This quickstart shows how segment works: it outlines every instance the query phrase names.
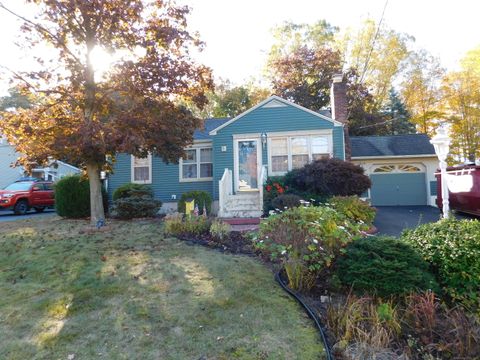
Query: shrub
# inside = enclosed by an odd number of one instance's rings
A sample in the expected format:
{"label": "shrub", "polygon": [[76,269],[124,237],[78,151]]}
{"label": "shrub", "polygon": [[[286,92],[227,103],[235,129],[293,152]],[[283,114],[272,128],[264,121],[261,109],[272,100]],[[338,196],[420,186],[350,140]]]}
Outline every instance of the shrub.
{"label": "shrub", "polygon": [[338,195],[343,196],[360,195],[371,187],[371,183],[369,177],[365,175],[362,167],[352,163],[333,158],[328,159],[321,159],[306,165],[302,168],[293,170],[286,174],[285,179],[285,185],[301,193],[309,193],[326,196],[333,196]]}
{"label": "shrub", "polygon": [[336,196],[328,199],[328,204],[344,214],[350,219],[357,222],[362,222],[366,224],[370,227],[373,223],[375,217],[376,211],[373,207],[370,206],[368,202],[362,200],[356,196],[350,196],[346,197],[342,196]]}
{"label": "shrub", "polygon": [[279,209],[283,211],[284,210],[290,208],[297,207],[301,205],[302,198],[300,196],[293,194],[284,194],[278,196],[272,200],[272,207],[275,209]]}
{"label": "shrub", "polygon": [[268,215],[270,211],[275,209],[272,203],[273,200],[279,196],[284,194],[288,190],[285,186],[284,181],[284,177],[278,176],[274,177],[268,177],[266,182],[264,186],[263,198],[264,210],[264,215]]}
{"label": "shrub", "polygon": [[269,255],[273,260],[279,259],[284,265],[291,289],[308,290],[313,286],[316,278],[321,271],[330,267],[334,259],[340,254],[342,249],[359,234],[359,227],[334,209],[327,207],[306,207],[302,206],[286,210],[282,213],[273,215],[261,222],[258,238],[254,239],[254,246],[265,254]]}
{"label": "shrub", "polygon": [[180,215],[182,216],[169,217],[165,219],[165,231],[168,235],[177,236],[197,236],[209,233],[210,227],[210,221],[208,218],[201,216],[184,216]]}
{"label": "shrub", "polygon": [[113,201],[120,199],[134,197],[140,197],[147,196],[153,199],[154,195],[153,191],[150,186],[144,184],[128,183],[117,188],[114,192],[112,197]]}
{"label": "shrub", "polygon": [[[68,218],[84,218],[90,216],[90,192],[89,181],[79,175],[72,175],[61,179],[54,185],[55,195],[55,207],[58,215]],[[104,188],[102,186],[102,195],[105,212],[108,212],[108,197]]]}
{"label": "shrub", "polygon": [[454,300],[459,301],[468,307],[479,310],[480,304],[480,221],[472,220],[443,219],[439,222],[421,225],[415,229],[405,231],[401,238],[413,246],[431,266],[440,284],[448,295]]}
{"label": "shrub", "polygon": [[416,290],[425,290],[430,289],[437,291],[439,286],[428,269],[428,265],[422,258],[411,246],[397,239],[388,237],[370,237],[357,240],[349,244],[343,257],[338,259],[336,273],[343,285],[347,287],[351,287],[358,293],[376,294],[381,297],[404,294]]}
{"label": "shrub", "polygon": [[117,199],[114,203],[113,210],[114,216],[123,219],[125,219],[155,217],[162,205],[162,201],[156,200],[149,196],[135,196],[130,197]]}
{"label": "shrub", "polygon": [[199,214],[203,214],[203,208],[206,207],[207,215],[211,213],[211,208],[212,200],[211,196],[208,192],[195,190],[189,192],[183,193],[178,203],[178,211],[185,214],[186,209],[185,205],[186,201],[194,200],[197,207],[198,205]]}
{"label": "shrub", "polygon": [[227,223],[219,220],[214,220],[216,221],[213,221],[210,227],[210,232],[211,236],[217,240],[221,241],[227,238],[231,230],[231,226]]}

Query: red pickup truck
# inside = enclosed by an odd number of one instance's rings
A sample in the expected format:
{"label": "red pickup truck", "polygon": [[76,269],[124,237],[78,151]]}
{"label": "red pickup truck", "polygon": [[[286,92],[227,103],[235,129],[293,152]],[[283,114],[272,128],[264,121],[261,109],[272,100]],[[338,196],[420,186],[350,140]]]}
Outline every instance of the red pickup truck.
{"label": "red pickup truck", "polygon": [[[473,165],[463,165],[447,168],[447,181],[449,192],[449,204],[451,209],[471,214],[473,215],[480,216],[480,166]],[[437,184],[437,206],[442,210],[442,199],[441,184],[443,180],[440,173],[436,172]]]}
{"label": "red pickup truck", "polygon": [[42,212],[45,208],[54,206],[54,196],[53,183],[46,181],[24,181],[20,180],[9,185],[2,190],[0,190],[0,210],[5,209],[12,209],[18,215],[23,215],[28,212],[31,208],[38,212]]}

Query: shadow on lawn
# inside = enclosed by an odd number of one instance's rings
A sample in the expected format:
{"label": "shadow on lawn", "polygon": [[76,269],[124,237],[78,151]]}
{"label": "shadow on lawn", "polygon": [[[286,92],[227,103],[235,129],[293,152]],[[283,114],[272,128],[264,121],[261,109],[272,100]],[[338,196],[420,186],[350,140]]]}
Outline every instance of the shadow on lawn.
{"label": "shadow on lawn", "polygon": [[[24,229],[3,236],[4,255],[0,255],[0,264],[9,263],[9,267],[0,274],[0,290],[5,296],[0,301],[5,342],[0,347],[0,356],[12,359],[39,358],[67,358],[69,354],[79,358],[197,358],[214,355],[217,359],[247,356],[261,358],[288,357],[289,347],[303,332],[315,331],[304,327],[305,319],[299,318],[296,305],[285,309],[285,297],[273,283],[269,273],[260,276],[252,267],[261,266],[250,259],[219,254],[202,248],[190,246],[172,239],[164,239],[157,225],[150,225],[149,236],[139,236],[139,231],[131,226],[120,225],[110,233],[78,235],[78,226],[64,228],[67,224],[59,223],[60,227],[56,233]],[[263,316],[273,310],[288,314],[264,321]],[[303,326],[292,334],[285,324],[285,315],[292,325]],[[232,264],[242,264],[232,271]]]}

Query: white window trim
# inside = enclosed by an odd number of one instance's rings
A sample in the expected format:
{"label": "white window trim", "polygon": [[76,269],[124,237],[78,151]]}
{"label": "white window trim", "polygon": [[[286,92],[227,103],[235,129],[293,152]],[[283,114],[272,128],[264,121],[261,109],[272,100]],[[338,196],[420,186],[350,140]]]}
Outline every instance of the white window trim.
{"label": "white window trim", "polygon": [[[309,163],[312,162],[312,154],[311,137],[317,137],[324,136],[327,138],[328,154],[333,158],[333,143],[332,130],[322,130],[318,131],[304,131],[284,132],[268,133],[267,136],[268,158],[268,172],[269,176],[280,176],[285,175],[288,171],[292,170],[292,158],[291,139],[297,137],[306,137],[307,140]],[[287,145],[288,167],[287,171],[275,172],[272,169],[272,154],[271,141],[276,138],[287,138]]]}
{"label": "white window trim", "polygon": [[148,159],[149,173],[149,180],[147,181],[139,181],[134,179],[134,162],[135,156],[133,155],[131,155],[131,181],[132,183],[141,184],[152,184],[152,155],[150,154],[148,154],[147,159]]}
{"label": "white window trim", "polygon": [[196,156],[197,162],[196,160],[197,170],[197,178],[183,178],[183,158],[180,158],[179,163],[179,182],[196,182],[209,181],[213,181],[213,177],[206,177],[200,178],[200,172],[201,156],[200,158],[201,149],[212,149],[212,172],[213,170],[213,148],[211,144],[208,144],[202,144],[194,145],[184,149],[185,151],[190,150],[196,150]]}

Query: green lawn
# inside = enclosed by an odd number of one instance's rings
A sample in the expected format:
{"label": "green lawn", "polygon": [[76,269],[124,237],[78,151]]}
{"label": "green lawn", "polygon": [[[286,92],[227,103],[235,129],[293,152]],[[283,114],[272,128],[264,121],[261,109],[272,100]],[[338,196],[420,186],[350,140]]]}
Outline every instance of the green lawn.
{"label": "green lawn", "polygon": [[243,256],[228,255],[197,246],[190,246],[178,240],[163,237],[161,223],[147,222],[113,222],[109,232],[89,233],[86,222],[52,218],[1,223],[0,229],[0,359],[268,359],[318,359],[323,357],[323,348],[315,329],[300,307],[275,284],[271,271],[255,259]]}

